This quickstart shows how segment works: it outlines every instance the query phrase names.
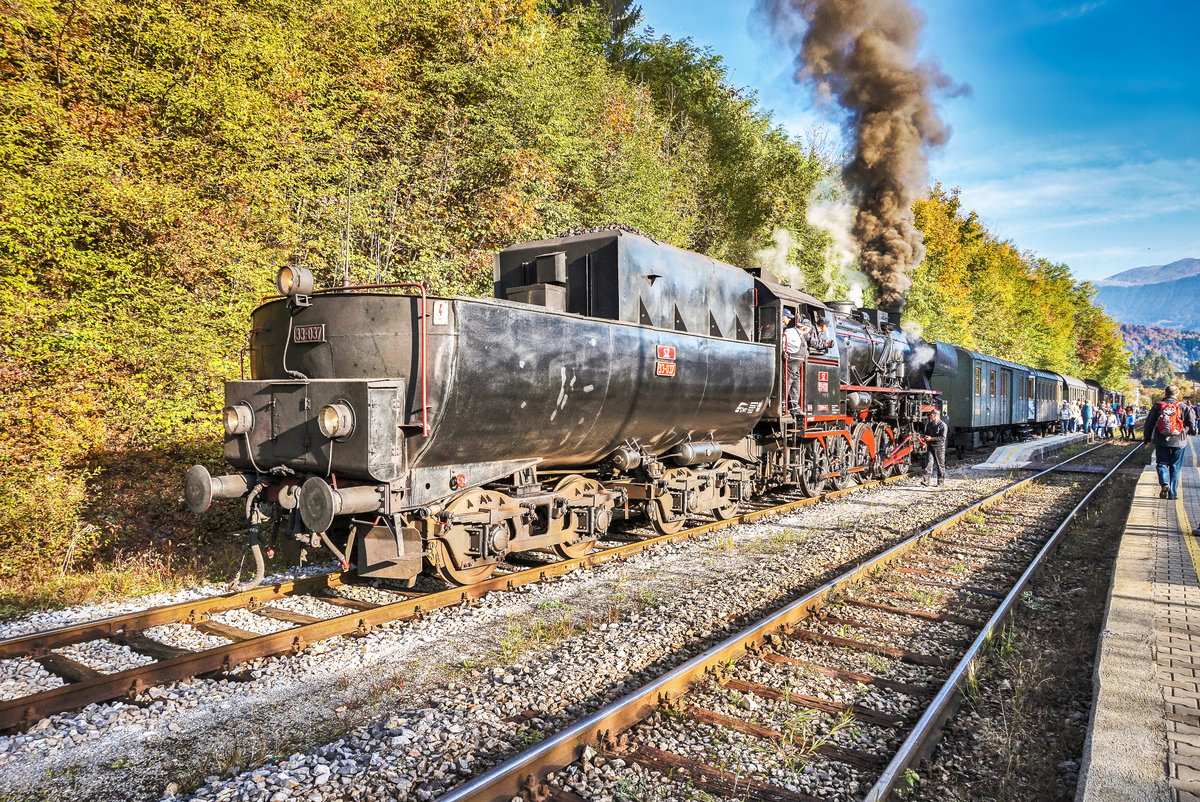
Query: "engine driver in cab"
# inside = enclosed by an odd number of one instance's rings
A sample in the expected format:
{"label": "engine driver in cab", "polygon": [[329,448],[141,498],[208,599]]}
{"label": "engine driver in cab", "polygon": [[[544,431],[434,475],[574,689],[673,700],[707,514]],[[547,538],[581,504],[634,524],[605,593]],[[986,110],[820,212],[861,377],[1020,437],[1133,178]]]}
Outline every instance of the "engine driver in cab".
{"label": "engine driver in cab", "polygon": [[800,404],[802,393],[804,365],[808,355],[807,332],[802,331],[801,325],[805,325],[811,330],[811,325],[806,318],[800,317],[801,324],[791,311],[784,309],[783,314],[784,321],[783,348],[786,364],[786,372],[787,382],[785,395],[789,414],[795,414],[800,411]]}

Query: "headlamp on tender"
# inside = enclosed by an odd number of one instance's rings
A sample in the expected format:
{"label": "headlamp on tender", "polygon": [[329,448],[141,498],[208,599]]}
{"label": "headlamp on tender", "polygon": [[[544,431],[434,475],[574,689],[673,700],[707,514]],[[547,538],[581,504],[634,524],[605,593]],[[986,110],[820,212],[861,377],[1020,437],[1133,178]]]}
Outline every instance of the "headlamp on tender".
{"label": "headlamp on tender", "polygon": [[318,424],[323,435],[330,439],[341,439],[349,436],[354,431],[354,417],[352,409],[348,403],[338,402],[323,407],[318,416]]}
{"label": "headlamp on tender", "polygon": [[239,402],[238,404],[224,408],[222,415],[223,426],[229,435],[236,435],[243,434],[249,431],[253,425],[254,414],[250,405],[244,402]]}
{"label": "headlamp on tender", "polygon": [[310,295],[314,288],[314,277],[312,271],[306,268],[298,266],[285,266],[279,270],[276,280],[277,288],[281,294],[289,297],[297,295]]}

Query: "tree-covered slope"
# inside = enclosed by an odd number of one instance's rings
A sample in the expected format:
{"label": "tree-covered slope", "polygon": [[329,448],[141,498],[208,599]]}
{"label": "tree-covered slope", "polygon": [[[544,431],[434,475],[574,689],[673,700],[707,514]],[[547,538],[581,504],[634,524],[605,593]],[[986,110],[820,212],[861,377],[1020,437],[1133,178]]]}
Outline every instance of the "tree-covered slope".
{"label": "tree-covered slope", "polygon": [[[626,222],[668,242],[744,265],[781,230],[792,232],[789,255],[808,291],[821,297],[845,287],[826,256],[829,237],[806,222],[810,196],[821,181],[837,183],[834,161],[776,127],[751,92],[732,86],[720,58],[685,41],[631,34],[628,3],[412,0],[137,0],[0,0],[0,415],[0,544],[1,600],[57,604],[90,594],[153,586],[174,574],[211,571],[228,518],[197,521],[181,511],[179,481],[188,461],[219,465],[221,381],[237,376],[247,316],[281,265],[301,261],[330,283],[348,267],[352,280],[420,280],[436,294],[487,292],[492,251],[579,225]],[[919,209],[931,255],[918,270],[909,306],[931,335],[1084,376],[1108,375],[1121,344],[1064,267],[1047,265],[988,234],[940,190]]]}

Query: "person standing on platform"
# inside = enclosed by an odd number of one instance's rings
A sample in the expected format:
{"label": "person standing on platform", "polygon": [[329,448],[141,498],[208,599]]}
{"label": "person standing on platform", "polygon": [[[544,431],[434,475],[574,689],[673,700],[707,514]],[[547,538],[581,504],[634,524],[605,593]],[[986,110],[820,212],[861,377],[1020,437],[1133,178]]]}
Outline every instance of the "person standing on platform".
{"label": "person standing on platform", "polygon": [[1124,414],[1124,420],[1126,433],[1126,437],[1131,440],[1135,437],[1136,412],[1133,406],[1130,405],[1126,407]]}
{"label": "person standing on platform", "polygon": [[1190,405],[1178,399],[1178,387],[1171,385],[1166,388],[1165,397],[1151,408],[1144,425],[1143,440],[1148,445],[1152,443],[1155,447],[1155,457],[1160,488],[1160,498],[1173,499],[1177,498],[1179,478],[1181,473],[1188,435],[1196,433],[1196,418]]}
{"label": "person standing on platform", "polygon": [[1071,406],[1069,402],[1064,400],[1059,411],[1059,434],[1067,434],[1070,430],[1073,417]]}
{"label": "person standing on platform", "polygon": [[947,424],[941,419],[939,409],[934,409],[929,412],[930,417],[922,433],[922,439],[927,447],[927,458],[922,485],[928,486],[935,467],[937,471],[938,478],[937,482],[939,486],[944,485],[946,471],[945,464],[945,453],[949,430]]}
{"label": "person standing on platform", "polygon": [[1071,405],[1072,419],[1070,429],[1070,433],[1076,433],[1080,431],[1082,424],[1082,414],[1080,410],[1080,403],[1077,401]]}
{"label": "person standing on platform", "polygon": [[1083,431],[1086,436],[1086,442],[1091,442],[1093,438],[1092,424],[1093,416],[1093,408],[1089,401],[1084,401],[1080,410],[1082,423]]}

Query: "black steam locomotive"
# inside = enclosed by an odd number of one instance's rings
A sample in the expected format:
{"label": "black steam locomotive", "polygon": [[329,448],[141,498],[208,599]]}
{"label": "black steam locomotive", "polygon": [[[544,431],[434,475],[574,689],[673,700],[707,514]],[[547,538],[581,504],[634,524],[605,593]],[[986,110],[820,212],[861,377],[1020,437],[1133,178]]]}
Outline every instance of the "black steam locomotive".
{"label": "black steam locomotive", "polygon": [[[604,230],[512,246],[495,257],[495,298],[429,298],[419,285],[397,284],[338,287],[314,291],[309,271],[288,267],[279,272],[280,295],[254,311],[249,349],[251,379],[226,383],[225,456],[238,472],[214,478],[199,465],[188,472],[184,493],[191,509],[201,513],[217,498],[243,498],[256,554],[260,532],[329,548],[347,566],[354,559],[359,575],[413,580],[424,569],[460,585],[483,580],[511,552],[542,548],[566,557],[585,554],[615,519],[645,515],[659,532],[678,531],[693,513],[732,518],[743,500],[777,486],[796,485],[809,494],[906,469],[919,443],[913,429],[940,399],[931,385],[935,349],[900,334],[897,313],[826,303],[784,285],[766,271],[747,271],[622,230]],[[809,352],[798,413],[787,413],[781,338],[784,311],[805,316],[829,334],[826,347]]]}

